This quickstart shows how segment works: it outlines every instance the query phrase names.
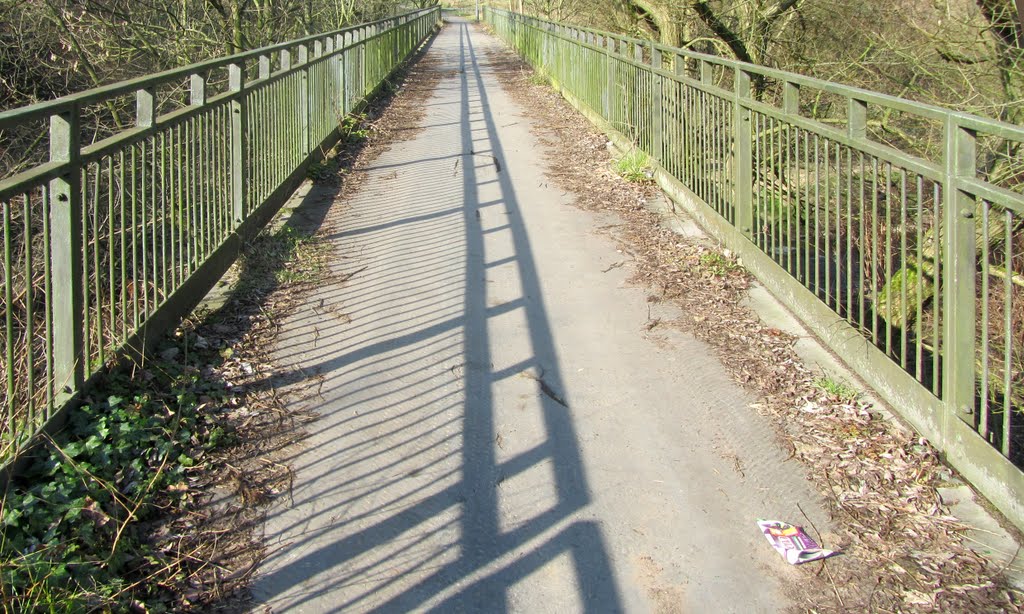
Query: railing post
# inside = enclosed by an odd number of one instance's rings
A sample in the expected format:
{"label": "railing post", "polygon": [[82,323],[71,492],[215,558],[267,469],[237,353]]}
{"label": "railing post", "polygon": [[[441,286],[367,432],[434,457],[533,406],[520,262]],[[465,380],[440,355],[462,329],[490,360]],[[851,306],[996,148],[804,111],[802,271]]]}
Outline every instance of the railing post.
{"label": "railing post", "polygon": [[[192,74],[190,77],[190,105],[195,107],[202,106],[206,103],[206,78],[201,74]],[[269,72],[269,64],[268,66],[268,74]]]}
{"label": "railing post", "polygon": [[867,102],[860,100],[851,97],[848,101],[847,121],[848,125],[848,136],[851,138],[862,139],[867,137]]}
{"label": "railing post", "polygon": [[[685,171],[687,158],[692,154],[685,149],[688,142],[686,137],[689,119],[686,113],[686,105],[685,100],[681,94],[675,100],[674,108],[675,112],[675,120],[680,125],[672,129],[676,131],[676,138],[672,140],[671,146],[673,150],[670,155],[676,162],[675,174]],[[679,77],[686,77],[686,57],[678,53],[673,56],[673,73]]]}
{"label": "railing post", "polygon": [[360,97],[364,96],[366,92],[366,46],[365,42],[367,30],[367,27],[361,27],[358,31],[358,38],[359,42],[358,49],[359,72],[361,76],[361,80],[359,89],[360,93]]}
{"label": "railing post", "polygon": [[411,47],[412,38],[411,35],[411,27],[408,25],[411,20],[407,17],[403,17],[398,23],[396,33],[396,43],[398,52],[396,55],[396,65],[401,62],[403,56]]}
{"label": "railing post", "polygon": [[258,57],[258,79],[268,79],[271,74],[271,58],[265,54]]}
{"label": "railing post", "polygon": [[751,239],[753,235],[753,217],[752,196],[753,172],[751,124],[751,111],[741,103],[751,98],[751,75],[738,67],[734,72],[734,92],[733,96],[734,108],[734,142],[735,180],[734,201],[735,225],[746,238]]}
{"label": "railing post", "polygon": [[707,85],[712,85],[714,80],[714,65],[706,60],[700,60],[700,79],[702,84]]}
{"label": "railing post", "polygon": [[345,114],[345,93],[344,54],[344,38],[342,34],[336,34],[332,45],[334,54],[334,69],[336,73],[337,85],[335,92],[336,97],[337,95],[336,115],[340,127],[341,120]]}
{"label": "railing post", "polygon": [[[324,40],[320,50],[320,56],[326,54],[328,58],[325,64],[326,69],[328,72],[327,79],[329,84],[337,84],[339,75],[337,55],[334,55],[335,47],[335,36],[328,36]],[[329,108],[333,118],[337,116],[337,87],[325,88],[327,99],[321,101],[321,104]]]}
{"label": "railing post", "polygon": [[[784,113],[791,115],[799,115],[799,101],[800,87],[798,84],[786,81],[783,86],[783,101],[782,108]],[[854,112],[851,99],[851,106],[849,112],[852,119]],[[866,114],[864,118],[866,121]]]}
{"label": "railing post", "polygon": [[237,228],[244,219],[247,207],[246,198],[246,189],[248,181],[248,146],[247,137],[248,111],[243,91],[245,81],[245,69],[244,64],[234,63],[229,66],[229,91],[235,93],[230,103],[231,119],[231,194],[233,227]]}
{"label": "railing post", "polygon": [[[201,213],[202,191],[195,180],[187,190],[184,203],[191,228],[189,233],[190,238],[182,248],[188,250],[188,259],[185,267],[187,276],[199,263],[198,256],[206,245],[204,239],[210,221]],[[189,105],[194,108],[204,107],[207,102],[207,90],[206,75],[201,73],[190,74],[189,93]],[[186,165],[194,174],[198,161],[201,156],[198,145],[186,148]],[[202,137],[193,131],[192,138]],[[266,72],[269,73],[269,64]]]}
{"label": "railing post", "polygon": [[154,125],[155,115],[155,92],[150,88],[145,88],[136,91],[136,127],[149,128]]}
{"label": "railing post", "polygon": [[348,56],[351,52],[352,46],[354,42],[354,32],[348,31],[343,34],[343,52],[341,57],[342,69],[342,115],[347,116],[350,109],[350,97],[352,89],[349,83],[351,76],[347,68]]}
{"label": "railing post", "polygon": [[401,21],[397,20],[392,20],[391,27],[390,36],[392,40],[393,58],[389,68],[396,66],[401,56],[401,42],[402,30],[398,29]]}
{"label": "railing post", "polygon": [[[143,192],[139,200],[143,230],[140,250],[142,254],[142,270],[140,283],[136,283],[136,292],[141,288],[142,302],[139,324],[145,321],[151,312],[153,306],[150,300],[150,290],[155,289],[156,272],[154,259],[155,253],[150,252],[155,249],[155,224],[158,199],[156,188],[157,165],[156,138],[143,140],[143,155],[141,159],[142,169],[139,187]],[[156,111],[155,98],[155,90],[152,86],[136,90],[136,124],[138,128],[151,129],[154,124]],[[147,157],[149,161],[149,171],[147,174]],[[87,344],[89,331],[85,331]],[[148,228],[153,228],[154,233],[148,232]],[[149,140],[148,152],[145,146]],[[87,359],[88,349],[83,357]]]}
{"label": "railing post", "polygon": [[664,161],[663,144],[663,132],[664,128],[663,111],[663,78],[658,72],[662,67],[662,53],[652,42],[651,47],[652,87],[652,119],[653,123],[652,130],[652,155],[659,164]]}
{"label": "railing post", "polygon": [[948,416],[955,416],[974,426],[976,422],[975,408],[976,314],[976,226],[974,218],[976,211],[976,197],[959,189],[958,179],[975,177],[976,171],[976,133],[958,125],[951,113],[946,122],[945,164],[946,178],[944,189],[945,264],[943,268],[944,308],[944,337],[941,349],[943,360],[943,395]]}
{"label": "railing post", "polygon": [[611,102],[613,95],[613,80],[614,60],[613,60],[615,41],[610,37],[606,37],[604,42],[605,50],[605,60],[606,66],[605,83],[603,101],[603,116],[607,121],[611,122]]}
{"label": "railing post", "polygon": [[300,94],[299,98],[300,106],[299,112],[301,137],[300,141],[303,145],[302,157],[306,156],[312,151],[311,136],[311,90],[308,72],[309,66],[309,48],[307,44],[299,44],[297,62],[301,68],[299,73],[300,77]]}
{"label": "railing post", "polygon": [[79,389],[84,381],[85,354],[81,324],[84,319],[82,220],[83,211],[81,186],[79,109],[77,105],[71,105],[66,111],[50,116],[50,160],[67,164],[66,171],[49,182],[51,273],[53,292],[53,382],[58,391],[69,395]]}

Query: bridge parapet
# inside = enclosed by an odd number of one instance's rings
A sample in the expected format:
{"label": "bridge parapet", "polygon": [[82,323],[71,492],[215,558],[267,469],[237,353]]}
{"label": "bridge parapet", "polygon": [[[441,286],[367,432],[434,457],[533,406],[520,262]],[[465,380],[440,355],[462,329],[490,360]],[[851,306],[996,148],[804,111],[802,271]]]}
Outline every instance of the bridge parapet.
{"label": "bridge parapet", "polygon": [[[336,143],[344,119],[360,110],[391,74],[433,34],[440,22],[440,9],[431,8],[219,58],[0,113],[0,132],[40,124],[50,127],[39,139],[50,148],[48,160],[0,180],[3,257],[0,375],[4,392],[0,413],[0,464],[8,465],[41,429],[56,426],[79,394],[108,362],[141,350],[191,310],[235,260],[245,240],[261,229],[305,176],[308,165]],[[106,136],[86,127],[95,109],[108,109],[115,119],[126,112],[135,118]]]}

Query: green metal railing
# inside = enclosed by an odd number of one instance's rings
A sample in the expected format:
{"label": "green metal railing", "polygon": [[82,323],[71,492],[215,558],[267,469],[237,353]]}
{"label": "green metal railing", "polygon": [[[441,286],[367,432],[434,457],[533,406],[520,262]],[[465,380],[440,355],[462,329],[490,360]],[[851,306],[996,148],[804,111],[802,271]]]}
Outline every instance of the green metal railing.
{"label": "green metal railing", "polygon": [[[190,310],[233,262],[242,243],[269,220],[305,174],[307,165],[337,140],[341,119],[359,108],[392,71],[427,39],[439,24],[440,10],[428,9],[196,64],[1,113],[0,133],[48,121],[49,160],[0,181],[3,253],[2,319],[4,347],[0,362],[3,396],[0,406],[0,462],[5,462],[74,397],[106,363],[128,350],[136,350]],[[125,97],[134,98],[134,124],[85,146],[83,117],[90,109],[125,105]]]}
{"label": "green metal railing", "polygon": [[[1024,527],[1024,368],[1024,159],[1024,128],[804,76],[490,8],[485,21],[623,148],[638,148],[653,158],[659,183],[745,260],[745,264],[797,313],[1013,520]],[[918,139],[885,138],[894,116]],[[842,112],[827,117],[817,111],[825,104]]]}

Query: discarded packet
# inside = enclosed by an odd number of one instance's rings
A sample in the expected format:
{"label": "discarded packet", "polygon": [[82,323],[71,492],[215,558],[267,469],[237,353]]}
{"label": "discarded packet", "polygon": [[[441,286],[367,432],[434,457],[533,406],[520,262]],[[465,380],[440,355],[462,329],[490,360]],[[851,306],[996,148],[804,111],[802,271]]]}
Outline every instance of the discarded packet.
{"label": "discarded packet", "polygon": [[781,521],[771,520],[758,520],[757,523],[766,538],[788,563],[796,565],[811,561],[823,559],[833,555],[834,551],[821,548],[802,528]]}

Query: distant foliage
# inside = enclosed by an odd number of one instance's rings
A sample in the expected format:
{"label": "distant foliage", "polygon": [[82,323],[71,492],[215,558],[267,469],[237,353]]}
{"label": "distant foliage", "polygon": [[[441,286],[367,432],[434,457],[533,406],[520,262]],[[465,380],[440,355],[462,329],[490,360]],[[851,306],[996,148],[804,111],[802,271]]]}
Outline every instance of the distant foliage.
{"label": "distant foliage", "polygon": [[[500,7],[660,41],[670,45],[783,69],[916,100],[946,106],[1019,124],[1024,123],[1024,53],[1021,27],[1014,0],[940,0],[925,2],[848,1],[840,0],[615,0],[512,0],[496,3]],[[898,127],[892,118],[886,118],[894,129]]]}
{"label": "distant foliage", "polygon": [[[382,18],[412,9],[421,4],[432,5],[435,0],[421,0],[411,4],[382,0],[179,0],[164,2],[140,2],[136,0],[0,0],[0,111],[10,109],[99,86],[240,51]],[[38,142],[45,125],[33,125],[15,133],[0,131],[0,178],[41,160],[46,145]],[[134,102],[127,101],[122,109],[112,104],[96,118],[88,117],[86,123],[96,124],[94,132],[98,139],[124,126],[130,117]]]}

